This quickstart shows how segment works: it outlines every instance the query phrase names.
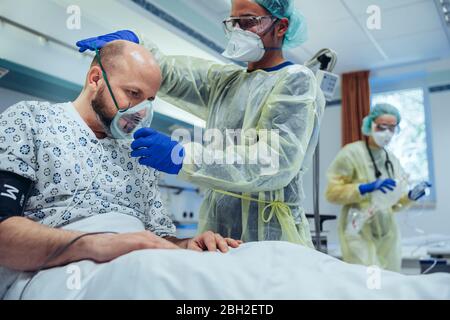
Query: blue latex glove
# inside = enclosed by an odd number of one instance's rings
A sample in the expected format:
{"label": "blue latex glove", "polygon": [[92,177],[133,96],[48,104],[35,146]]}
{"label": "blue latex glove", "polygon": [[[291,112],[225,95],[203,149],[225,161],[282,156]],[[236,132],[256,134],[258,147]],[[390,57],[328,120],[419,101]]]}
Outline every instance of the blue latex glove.
{"label": "blue latex glove", "polygon": [[182,162],[185,155],[183,146],[175,141],[171,140],[171,138],[151,128],[142,128],[135,132],[134,136],[135,140],[131,145],[132,151],[130,156],[140,158],[138,163],[169,174],[178,174],[182,167]]}
{"label": "blue latex glove", "polygon": [[383,179],[379,179],[371,183],[366,184],[362,184],[359,186],[359,190],[361,195],[365,195],[366,193],[370,193],[379,190],[385,194],[389,191],[393,191],[396,186],[396,182],[392,179],[388,179],[382,180]]}
{"label": "blue latex glove", "polygon": [[432,185],[428,182],[421,182],[421,183],[415,186],[408,194],[409,199],[413,201],[417,201],[424,196],[425,196],[426,192],[426,189],[432,187]]}
{"label": "blue latex glove", "polygon": [[139,44],[139,39],[136,34],[131,31],[127,30],[122,30],[116,32],[96,37],[94,37],[78,41],[76,44],[77,47],[79,47],[79,52],[84,52],[87,50],[95,51],[96,49],[100,49],[108,43],[117,40],[124,40],[132,42]]}

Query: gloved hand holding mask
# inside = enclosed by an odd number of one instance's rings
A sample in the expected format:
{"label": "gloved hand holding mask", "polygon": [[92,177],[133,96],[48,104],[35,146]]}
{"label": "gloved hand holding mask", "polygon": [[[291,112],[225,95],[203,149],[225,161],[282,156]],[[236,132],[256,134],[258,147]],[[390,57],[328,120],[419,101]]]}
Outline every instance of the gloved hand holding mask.
{"label": "gloved hand holding mask", "polygon": [[171,140],[171,138],[151,128],[142,128],[134,134],[135,141],[131,145],[132,151],[131,156],[140,158],[138,163],[169,174],[178,174],[182,167],[182,163],[184,156],[184,150],[182,146],[175,141]]}

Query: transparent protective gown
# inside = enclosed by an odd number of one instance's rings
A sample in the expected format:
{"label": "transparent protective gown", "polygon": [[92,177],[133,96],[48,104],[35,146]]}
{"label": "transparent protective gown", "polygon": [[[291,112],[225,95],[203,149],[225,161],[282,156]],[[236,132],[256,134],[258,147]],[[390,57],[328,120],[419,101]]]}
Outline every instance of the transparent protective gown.
{"label": "transparent protective gown", "polygon": [[[274,72],[259,71],[249,72],[235,65],[222,65],[209,61],[191,57],[179,56],[164,56],[148,38],[140,33],[140,43],[149,49],[156,57],[161,65],[163,81],[159,96],[168,102],[206,120],[206,129],[217,129],[226,137],[226,130],[235,129],[247,130],[254,129],[258,134],[264,130],[275,130],[278,134],[278,148],[274,149],[269,140],[268,148],[279,155],[279,166],[273,170],[264,170],[260,164],[250,164],[249,153],[237,151],[238,155],[244,163],[227,164],[225,159],[210,164],[200,161],[185,161],[194,158],[194,149],[205,148],[194,142],[185,144],[186,156],[180,176],[184,179],[207,189],[200,213],[199,232],[210,230],[217,232],[226,237],[232,237],[246,241],[283,240],[312,247],[309,226],[302,207],[302,177],[307,168],[316,147],[320,124],[326,102],[311,70],[301,65],[292,65]],[[256,150],[257,145],[249,145],[249,150]]]}
{"label": "transparent protective gown", "polygon": [[[331,165],[328,172],[328,184],[326,195],[328,201],[343,205],[338,228],[342,253],[344,261],[351,263],[367,265],[376,265],[382,268],[394,271],[401,271],[401,257],[400,236],[395,217],[395,213],[409,206],[411,202],[407,196],[407,177],[398,160],[392,153],[388,151],[389,156],[394,168],[394,175],[397,185],[394,191],[384,194],[379,191],[362,196],[359,191],[359,184],[371,182],[376,180],[373,165],[364,141],[360,141],[347,145],[340,151]],[[374,156],[374,160],[382,174],[381,179],[389,178],[385,165],[386,155],[382,149],[371,149]],[[361,224],[358,229],[354,224]]]}

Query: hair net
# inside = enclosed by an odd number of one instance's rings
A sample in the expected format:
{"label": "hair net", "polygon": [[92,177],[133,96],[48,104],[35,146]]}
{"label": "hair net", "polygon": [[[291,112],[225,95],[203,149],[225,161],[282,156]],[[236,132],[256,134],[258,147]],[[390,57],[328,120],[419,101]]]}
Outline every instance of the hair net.
{"label": "hair net", "polygon": [[267,10],[274,16],[280,19],[283,18],[289,18],[289,27],[284,39],[283,48],[287,49],[296,47],[304,43],[307,39],[307,35],[308,31],[307,26],[306,19],[300,11],[295,8],[294,4],[294,0],[253,0],[257,3],[263,7]]}
{"label": "hair net", "polygon": [[396,117],[397,119],[397,124],[399,124],[401,120],[401,116],[398,110],[398,109],[391,105],[386,103],[382,103],[384,104],[378,104],[373,107],[370,112],[368,116],[367,116],[363,119],[362,128],[362,133],[367,136],[371,136],[372,127],[372,123],[379,117],[383,115],[392,115]]}

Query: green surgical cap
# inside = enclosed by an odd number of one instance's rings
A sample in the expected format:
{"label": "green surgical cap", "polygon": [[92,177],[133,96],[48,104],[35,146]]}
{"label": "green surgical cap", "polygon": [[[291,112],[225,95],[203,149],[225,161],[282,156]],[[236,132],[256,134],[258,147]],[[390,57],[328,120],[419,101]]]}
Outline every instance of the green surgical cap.
{"label": "green surgical cap", "polygon": [[280,19],[285,18],[289,19],[289,27],[284,39],[283,48],[288,49],[297,47],[302,44],[307,40],[307,35],[308,31],[307,26],[306,19],[301,12],[296,9],[294,4],[294,0],[253,0],[257,3],[263,7],[268,11],[274,16]]}

